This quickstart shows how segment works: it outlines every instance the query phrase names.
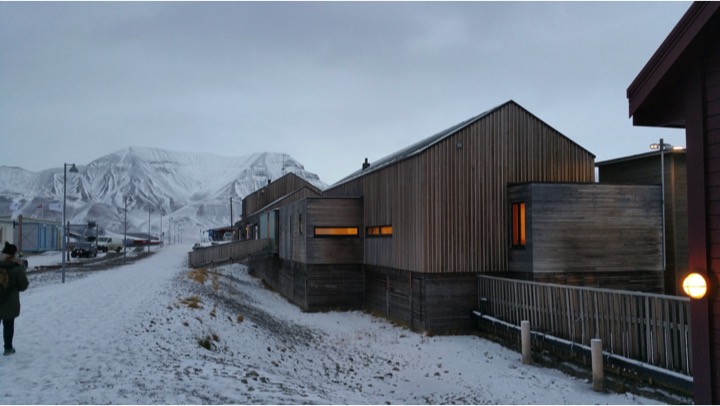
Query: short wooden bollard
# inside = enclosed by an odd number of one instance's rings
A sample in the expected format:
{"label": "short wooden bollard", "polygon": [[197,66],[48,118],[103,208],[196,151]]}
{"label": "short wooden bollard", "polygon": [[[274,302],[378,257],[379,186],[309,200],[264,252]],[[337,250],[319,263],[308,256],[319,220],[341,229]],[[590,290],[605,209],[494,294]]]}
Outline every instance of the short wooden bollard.
{"label": "short wooden bollard", "polygon": [[529,321],[521,321],[521,337],[522,359],[522,364],[531,364],[531,340],[530,325]]}
{"label": "short wooden bollard", "polygon": [[602,354],[602,339],[592,339],[591,342],[592,373],[592,389],[596,391],[604,391],[604,368]]}

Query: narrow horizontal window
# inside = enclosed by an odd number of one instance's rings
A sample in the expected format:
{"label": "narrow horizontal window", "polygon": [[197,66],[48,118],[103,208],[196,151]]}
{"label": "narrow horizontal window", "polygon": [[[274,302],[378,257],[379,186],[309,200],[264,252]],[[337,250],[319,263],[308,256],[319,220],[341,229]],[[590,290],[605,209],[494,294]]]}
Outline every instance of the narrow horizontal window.
{"label": "narrow horizontal window", "polygon": [[366,235],[369,237],[392,236],[393,232],[393,226],[371,226],[366,228]]}
{"label": "narrow horizontal window", "polygon": [[358,236],[360,230],[356,227],[314,227],[314,235],[317,236],[341,237],[344,236]]}

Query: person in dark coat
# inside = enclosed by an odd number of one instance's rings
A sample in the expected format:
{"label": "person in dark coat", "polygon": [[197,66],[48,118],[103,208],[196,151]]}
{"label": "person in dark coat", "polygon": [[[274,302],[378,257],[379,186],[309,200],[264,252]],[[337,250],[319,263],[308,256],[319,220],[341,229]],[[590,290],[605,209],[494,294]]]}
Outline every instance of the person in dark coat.
{"label": "person in dark coat", "polygon": [[3,326],[4,355],[10,355],[16,353],[12,343],[14,334],[14,330],[15,318],[19,316],[20,312],[20,307],[19,292],[24,291],[28,288],[29,284],[26,273],[26,268],[21,260],[16,257],[17,253],[17,246],[5,242],[0,259],[0,266],[5,272],[0,271],[0,307],[0,316]]}

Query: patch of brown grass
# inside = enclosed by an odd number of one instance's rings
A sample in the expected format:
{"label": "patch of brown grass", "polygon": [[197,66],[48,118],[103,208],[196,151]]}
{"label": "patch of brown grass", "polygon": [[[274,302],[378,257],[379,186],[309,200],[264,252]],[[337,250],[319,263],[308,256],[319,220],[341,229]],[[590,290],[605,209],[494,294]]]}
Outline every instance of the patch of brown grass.
{"label": "patch of brown grass", "polygon": [[190,297],[182,300],[181,299],[181,303],[184,304],[190,308],[195,309],[201,309],[202,307],[202,303],[200,299],[197,295],[194,295]]}
{"label": "patch of brown grass", "polygon": [[189,278],[201,284],[202,285],[204,285],[206,280],[207,280],[208,274],[208,269],[206,268],[196,268],[198,269],[194,269],[190,270],[189,274]]}

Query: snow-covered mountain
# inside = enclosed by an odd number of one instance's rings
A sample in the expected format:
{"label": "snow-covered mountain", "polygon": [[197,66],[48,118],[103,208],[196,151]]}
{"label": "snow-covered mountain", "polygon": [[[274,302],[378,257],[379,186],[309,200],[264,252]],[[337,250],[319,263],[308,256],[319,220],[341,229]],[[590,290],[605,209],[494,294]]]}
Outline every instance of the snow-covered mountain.
{"label": "snow-covered mountain", "polygon": [[[77,166],[78,173],[67,173],[67,218],[73,225],[95,220],[105,231],[124,232],[125,197],[127,197],[128,232],[147,232],[150,216],[150,231],[157,236],[159,232],[162,212],[163,230],[168,233],[171,218],[174,225],[185,232],[195,232],[221,226],[230,225],[230,197],[233,203],[233,220],[237,221],[241,214],[241,199],[263,186],[291,171],[321,189],[327,188],[317,175],[306,171],[302,165],[286,153],[256,153],[239,157],[225,157],[208,154],[181,153],[152,148],[130,147],[102,157],[91,162],[86,166]],[[0,166],[0,216],[22,216],[62,221],[61,207],[63,196],[63,167],[34,172],[15,167]]]}

